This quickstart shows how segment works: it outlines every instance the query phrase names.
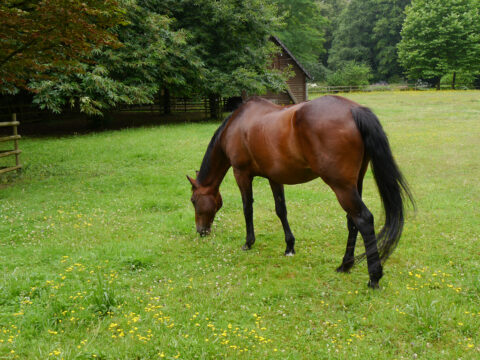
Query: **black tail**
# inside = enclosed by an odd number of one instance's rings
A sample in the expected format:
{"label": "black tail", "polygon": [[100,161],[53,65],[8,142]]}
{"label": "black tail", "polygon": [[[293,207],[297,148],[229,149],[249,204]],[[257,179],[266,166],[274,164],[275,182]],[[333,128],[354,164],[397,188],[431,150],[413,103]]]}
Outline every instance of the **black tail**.
{"label": "black tail", "polygon": [[[387,137],[377,117],[370,109],[363,107],[356,107],[351,110],[353,116],[357,127],[361,134],[364,144],[366,152],[371,161],[373,174],[378,188],[385,212],[385,224],[377,236],[377,244],[380,258],[383,264],[394,250],[398,243],[404,226],[404,201],[406,196],[414,205],[413,197],[406,182],[393,157]],[[356,261],[364,258],[365,254],[356,257]]]}

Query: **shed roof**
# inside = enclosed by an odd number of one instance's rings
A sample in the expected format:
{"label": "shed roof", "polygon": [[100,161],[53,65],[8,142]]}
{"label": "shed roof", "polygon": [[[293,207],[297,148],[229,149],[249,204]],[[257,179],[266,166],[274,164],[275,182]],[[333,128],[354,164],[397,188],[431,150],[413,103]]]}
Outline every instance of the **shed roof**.
{"label": "shed roof", "polygon": [[287,53],[293,60],[302,71],[304,72],[307,77],[307,78],[312,79],[311,75],[308,72],[303,66],[295,57],[282,41],[276,36],[273,35],[272,34],[271,39],[287,52]]}

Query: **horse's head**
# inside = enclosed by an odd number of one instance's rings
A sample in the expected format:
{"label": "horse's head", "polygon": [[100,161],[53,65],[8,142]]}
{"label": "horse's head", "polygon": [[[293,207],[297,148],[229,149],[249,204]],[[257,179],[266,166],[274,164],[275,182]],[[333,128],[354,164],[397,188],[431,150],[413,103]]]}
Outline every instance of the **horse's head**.
{"label": "horse's head", "polygon": [[215,216],[222,206],[222,198],[218,189],[212,189],[212,188],[203,186],[187,175],[187,178],[190,182],[192,186],[192,195],[191,200],[195,210],[196,231],[202,236],[206,236],[210,233],[212,224]]}

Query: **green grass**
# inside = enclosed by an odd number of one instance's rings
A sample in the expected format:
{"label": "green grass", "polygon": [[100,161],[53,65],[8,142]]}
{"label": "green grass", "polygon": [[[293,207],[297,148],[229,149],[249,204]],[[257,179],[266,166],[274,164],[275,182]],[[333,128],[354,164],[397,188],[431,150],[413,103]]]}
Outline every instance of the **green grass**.
{"label": "green grass", "polygon": [[[417,201],[417,213],[409,212],[401,243],[386,265],[379,292],[368,289],[366,263],[362,263],[347,275],[334,272],[343,255],[347,237],[345,216],[330,189],[319,180],[285,188],[290,222],[297,241],[295,258],[281,256],[285,246],[281,225],[275,214],[273,200],[266,179],[256,179],[254,185],[254,213],[257,241],[251,252],[240,251],[245,234],[240,195],[230,170],[221,187],[225,206],[217,216],[211,237],[197,237],[186,174],[194,175],[217,123],[160,126],[61,138],[28,138],[21,141],[24,172],[18,177],[11,174],[1,179],[9,184],[0,191],[0,359],[192,359],[234,358],[245,359],[478,359],[480,355],[479,325],[480,321],[480,92],[465,92],[407,92],[352,94],[346,96],[372,108],[383,122],[397,160],[411,186]],[[364,199],[376,217],[377,226],[381,221],[380,202],[370,171],[364,185]]]}

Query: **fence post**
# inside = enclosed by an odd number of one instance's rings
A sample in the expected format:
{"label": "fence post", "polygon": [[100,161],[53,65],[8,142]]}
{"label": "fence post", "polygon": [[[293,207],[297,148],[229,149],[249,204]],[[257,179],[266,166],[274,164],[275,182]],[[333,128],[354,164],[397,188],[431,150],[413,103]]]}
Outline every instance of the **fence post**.
{"label": "fence post", "polygon": [[1,158],[13,155],[15,155],[15,159],[16,165],[14,166],[0,167],[0,174],[15,170],[19,172],[22,166],[19,160],[19,155],[21,152],[18,145],[18,141],[19,137],[17,127],[19,123],[17,121],[16,113],[14,113],[10,122],[0,122],[0,127],[13,127],[13,135],[0,137],[0,142],[9,141],[13,140],[14,144],[14,150],[0,150],[0,156]]}
{"label": "fence post", "polygon": [[14,141],[15,158],[16,162],[17,172],[19,172],[21,171],[21,167],[19,167],[20,163],[19,159],[19,155],[20,155],[18,151],[19,149],[17,135],[18,137],[18,131],[16,123],[17,121],[16,113],[13,113],[12,116],[12,122],[14,123],[13,130],[13,135],[15,136]]}

